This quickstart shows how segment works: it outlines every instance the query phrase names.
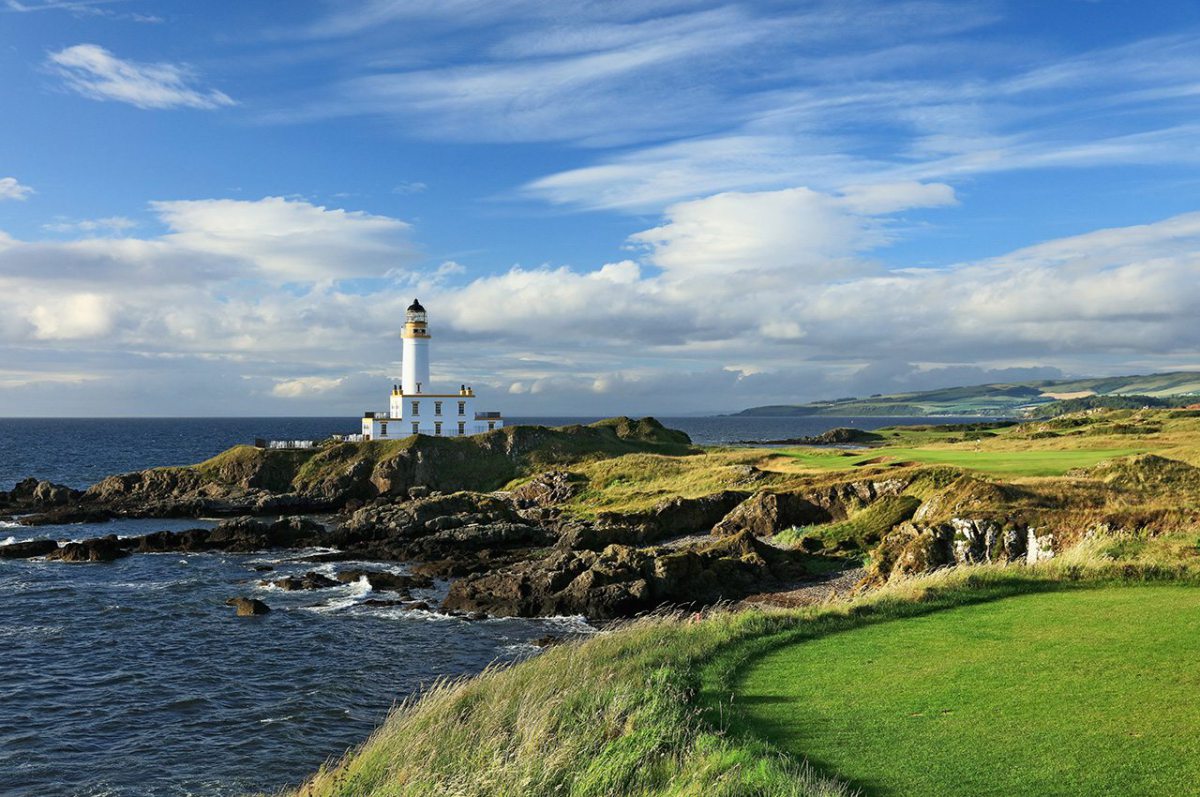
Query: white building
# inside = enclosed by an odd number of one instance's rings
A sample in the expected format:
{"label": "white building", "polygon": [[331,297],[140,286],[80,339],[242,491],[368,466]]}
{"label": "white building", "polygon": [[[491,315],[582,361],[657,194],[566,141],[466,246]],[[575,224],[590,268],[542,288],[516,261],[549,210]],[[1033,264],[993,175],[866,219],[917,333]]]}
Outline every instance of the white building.
{"label": "white building", "polygon": [[429,337],[426,309],[415,299],[407,309],[406,320],[401,336],[403,340],[401,383],[392,387],[388,412],[365,412],[362,421],[362,433],[365,440],[399,439],[416,434],[453,437],[487,432],[503,426],[504,422],[500,412],[479,412],[475,410],[476,396],[470,386],[462,385],[453,393],[431,391]]}

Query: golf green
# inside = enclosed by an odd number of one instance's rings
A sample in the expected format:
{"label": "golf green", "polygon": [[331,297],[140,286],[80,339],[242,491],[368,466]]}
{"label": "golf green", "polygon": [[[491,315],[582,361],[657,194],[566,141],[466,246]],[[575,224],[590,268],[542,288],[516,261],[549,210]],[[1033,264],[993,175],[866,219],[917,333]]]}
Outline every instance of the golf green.
{"label": "golf green", "polygon": [[1059,590],[958,607],[917,617],[880,622],[779,648],[753,661],[739,677],[736,698],[749,729],[872,795],[1157,795],[1200,794],[1200,589],[1181,585]]}

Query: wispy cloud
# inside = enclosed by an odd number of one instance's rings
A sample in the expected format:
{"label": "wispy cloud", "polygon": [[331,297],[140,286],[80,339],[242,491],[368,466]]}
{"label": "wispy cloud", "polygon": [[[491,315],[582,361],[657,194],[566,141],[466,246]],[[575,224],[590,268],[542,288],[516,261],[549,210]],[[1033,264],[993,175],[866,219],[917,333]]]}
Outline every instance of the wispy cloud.
{"label": "wispy cloud", "polygon": [[104,218],[77,220],[79,221],[61,220],[41,225],[43,229],[49,232],[68,234],[82,233],[87,234],[120,234],[130,231],[138,226],[134,220],[120,216],[113,216]]}
{"label": "wispy cloud", "polygon": [[30,194],[34,193],[34,189],[29,186],[21,184],[15,177],[4,177],[0,179],[0,201],[5,200],[25,200]]}
{"label": "wispy cloud", "polygon": [[195,76],[187,66],[165,63],[142,63],[121,59],[97,44],[80,44],[49,54],[47,62],[49,68],[64,79],[66,87],[82,95],[96,100],[124,102],[144,109],[186,108],[211,109],[234,105],[234,100],[219,90],[194,87]]}

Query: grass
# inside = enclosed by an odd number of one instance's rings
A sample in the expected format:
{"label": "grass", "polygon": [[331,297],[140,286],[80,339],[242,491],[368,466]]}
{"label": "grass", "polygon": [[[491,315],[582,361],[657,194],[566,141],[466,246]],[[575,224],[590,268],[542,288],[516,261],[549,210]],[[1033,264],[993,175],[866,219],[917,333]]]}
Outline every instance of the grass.
{"label": "grass", "polygon": [[777,543],[786,546],[795,546],[808,537],[821,544],[821,548],[832,549],[851,547],[861,551],[871,544],[876,543],[889,531],[898,524],[911,518],[920,504],[920,499],[907,495],[883,497],[844,521],[784,530],[775,537]]}
{"label": "grass", "polygon": [[[854,792],[833,774],[812,770],[804,761],[751,731],[734,690],[745,664],[787,644],[842,638],[868,627],[902,628],[906,623],[963,606],[1078,586],[1194,578],[1191,568],[1136,567],[1097,558],[1093,549],[1086,557],[1065,556],[1031,568],[978,567],[895,583],[866,598],[798,610],[715,612],[700,620],[686,616],[643,619],[585,642],[557,646],[518,666],[492,669],[477,678],[437,684],[419,700],[400,706],[372,738],[342,761],[331,763],[295,793],[304,797],[378,797],[402,795],[572,795],[576,797],[831,797]],[[1024,740],[1017,736],[1004,746],[977,751],[974,760],[982,770],[1015,760]],[[1126,681],[1108,681],[1105,670],[1093,670],[1096,689],[1124,689]],[[997,682],[974,680],[974,688],[997,689]],[[1007,676],[1018,681],[1027,673],[1018,667]],[[878,689],[888,690],[893,684],[875,680]],[[793,709],[792,717],[803,722],[803,710]]]}
{"label": "grass", "polygon": [[966,606],[898,622],[875,624],[777,649],[754,661],[736,686],[748,726],[821,769],[838,773],[870,794],[1175,794],[1193,791],[1200,774],[1200,682],[1193,665],[1200,633],[1200,588],[1156,585],[1137,589],[1088,589],[1019,596],[981,605]]}
{"label": "grass", "polygon": [[867,451],[846,452],[815,449],[800,449],[786,452],[801,468],[842,470],[868,464],[909,463],[952,466],[996,476],[1036,477],[1061,475],[1071,470],[1091,466],[1104,460],[1131,455],[1147,450],[1139,447],[1090,449],[1086,448],[1020,450],[1016,449],[928,448],[886,447]]}

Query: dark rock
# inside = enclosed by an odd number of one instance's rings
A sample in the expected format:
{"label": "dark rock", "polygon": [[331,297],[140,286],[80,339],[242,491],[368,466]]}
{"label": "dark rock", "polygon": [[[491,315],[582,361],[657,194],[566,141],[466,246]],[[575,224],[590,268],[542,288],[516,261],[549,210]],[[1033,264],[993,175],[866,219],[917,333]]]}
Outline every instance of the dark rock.
{"label": "dark rock", "polygon": [[833,519],[830,512],[802,495],[793,493],[780,493],[760,491],[748,498],[731,511],[713,527],[713,535],[726,536],[747,532],[759,537],[770,536],[787,528],[828,522]]}
{"label": "dark rock", "polygon": [[242,597],[235,597],[227,600],[226,605],[236,607],[236,616],[249,616],[262,615],[270,612],[271,610],[269,606],[260,600],[254,598]]}
{"label": "dark rock", "polygon": [[265,581],[261,582],[264,586],[271,585],[287,591],[324,589],[339,586],[341,582],[314,571],[310,571],[301,576],[291,576],[272,581]]}
{"label": "dark rock", "polygon": [[706,604],[738,598],[803,575],[803,554],[776,549],[745,532],[709,544],[686,549],[646,548],[612,545],[600,552],[588,550],[558,550],[543,559],[523,561],[499,571],[468,576],[452,583],[443,608],[462,612],[483,611],[496,616],[532,616],[585,614],[588,618],[605,619],[633,615],[666,604]]}
{"label": "dark rock", "polygon": [[415,601],[409,602],[402,603],[405,609],[410,610],[433,611],[432,607],[425,601]]}
{"label": "dark rock", "polygon": [[259,572],[270,572],[275,570],[275,567],[271,565],[255,565],[253,568],[254,571]]}
{"label": "dark rock", "polygon": [[17,542],[7,545],[0,546],[0,559],[14,559],[29,558],[46,555],[58,549],[58,543],[51,539],[37,539],[26,541]]}
{"label": "dark rock", "polygon": [[371,598],[362,601],[361,605],[376,607],[384,607],[405,606],[407,602],[406,600],[396,599],[383,599]]}
{"label": "dark rock", "polygon": [[728,513],[746,499],[747,493],[739,491],[724,491],[697,498],[673,498],[662,501],[649,511],[634,513],[599,513],[595,523],[574,522],[563,527],[559,545],[566,548],[600,550],[611,544],[643,544],[686,534],[707,533]]}
{"label": "dark rock", "polygon": [[109,562],[129,555],[128,542],[120,540],[116,535],[109,535],[104,537],[85,540],[77,543],[70,542],[48,553],[46,558],[52,560],[58,560],[66,562]]}
{"label": "dark rock", "polygon": [[511,491],[510,495],[516,505],[521,508],[549,506],[566,502],[579,493],[586,484],[586,478],[565,471],[555,470],[539,474]]}
{"label": "dark rock", "polygon": [[164,531],[154,532],[132,540],[136,544],[135,551],[142,553],[165,552],[193,552],[209,550],[209,541],[210,531],[206,529],[190,529],[178,532]]}
{"label": "dark rock", "polygon": [[20,518],[20,522],[24,525],[34,526],[51,525],[64,525],[80,523],[101,523],[112,519],[117,515],[109,509],[86,506],[63,506]]}
{"label": "dark rock", "polygon": [[373,591],[393,591],[397,592],[406,591],[412,588],[427,588],[433,585],[432,579],[428,577],[400,574],[384,571],[360,569],[354,569],[337,572],[336,577],[340,583],[353,583],[365,577]]}

